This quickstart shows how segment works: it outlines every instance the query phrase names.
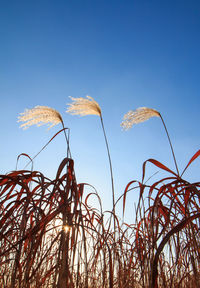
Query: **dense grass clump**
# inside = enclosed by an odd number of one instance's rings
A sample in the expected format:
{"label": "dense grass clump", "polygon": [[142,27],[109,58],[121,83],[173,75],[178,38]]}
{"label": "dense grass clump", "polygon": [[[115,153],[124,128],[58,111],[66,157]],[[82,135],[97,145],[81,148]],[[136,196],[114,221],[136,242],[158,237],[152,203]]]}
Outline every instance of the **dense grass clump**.
{"label": "dense grass clump", "polygon": [[[74,171],[74,164],[72,159],[65,158],[60,165],[54,180],[50,180],[38,171],[21,170],[12,172],[6,175],[0,175],[0,287],[78,287],[192,287],[200,287],[199,271],[200,255],[200,239],[199,224],[200,212],[199,191],[200,183],[189,183],[159,162],[152,159],[145,162],[143,166],[143,179],[146,171],[146,164],[149,162],[165,171],[168,175],[149,186],[141,182],[132,181],[127,185],[123,197],[123,206],[125,210],[127,193],[134,189],[138,190],[140,196],[137,208],[136,223],[123,223],[119,221],[118,216],[114,215],[116,223],[115,230],[101,207],[101,201],[97,193],[93,192],[99,200],[100,208],[92,207],[87,204],[91,194],[85,195],[83,202],[84,184],[77,184]],[[188,166],[200,155],[199,150],[188,164]],[[113,211],[109,214],[113,217]]]}

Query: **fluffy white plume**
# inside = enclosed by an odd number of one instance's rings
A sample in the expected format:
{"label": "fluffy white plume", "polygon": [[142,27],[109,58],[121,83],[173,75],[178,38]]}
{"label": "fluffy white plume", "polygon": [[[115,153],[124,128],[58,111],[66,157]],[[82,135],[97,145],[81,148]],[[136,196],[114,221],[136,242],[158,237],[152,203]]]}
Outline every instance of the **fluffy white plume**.
{"label": "fluffy white plume", "polygon": [[126,130],[130,129],[134,124],[137,124],[145,121],[153,117],[160,117],[160,113],[157,110],[145,107],[141,107],[134,110],[132,110],[125,114],[122,121],[121,126]]}
{"label": "fluffy white plume", "polygon": [[54,109],[51,108],[46,106],[37,106],[31,109],[27,109],[22,113],[20,113],[20,115],[18,118],[18,122],[25,122],[19,126],[25,129],[33,125],[41,126],[42,125],[48,124],[49,128],[49,129],[58,124],[63,122],[62,118],[59,112]]}
{"label": "fluffy white plume", "polygon": [[87,98],[81,98],[83,97],[78,98],[70,97],[73,102],[71,104],[67,104],[68,106],[67,110],[65,111],[67,112],[74,115],[86,116],[87,115],[96,115],[101,116],[101,109],[99,105],[92,97],[88,96],[85,97]]}

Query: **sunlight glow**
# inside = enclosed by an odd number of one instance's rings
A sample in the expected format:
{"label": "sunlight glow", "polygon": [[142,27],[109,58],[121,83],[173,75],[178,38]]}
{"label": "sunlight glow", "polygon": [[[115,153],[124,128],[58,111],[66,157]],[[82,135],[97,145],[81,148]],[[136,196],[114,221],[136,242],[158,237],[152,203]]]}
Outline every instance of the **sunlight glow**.
{"label": "sunlight glow", "polygon": [[71,229],[71,227],[72,226],[67,225],[63,226],[64,231],[67,233],[69,233]]}

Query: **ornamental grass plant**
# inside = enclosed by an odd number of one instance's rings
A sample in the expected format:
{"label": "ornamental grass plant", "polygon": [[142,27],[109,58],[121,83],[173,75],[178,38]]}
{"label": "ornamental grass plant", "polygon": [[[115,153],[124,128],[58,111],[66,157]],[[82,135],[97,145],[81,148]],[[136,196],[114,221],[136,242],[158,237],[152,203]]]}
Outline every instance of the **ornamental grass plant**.
{"label": "ornamental grass plant", "polygon": [[[142,181],[133,180],[126,186],[119,199],[115,200],[114,207],[122,200],[123,213],[126,209],[127,197],[132,193],[138,193],[140,199],[136,205],[136,219],[134,223],[127,223],[121,220],[114,210],[104,212],[102,201],[96,190],[88,184],[78,183],[75,175],[74,162],[69,152],[60,164],[53,180],[46,177],[41,172],[32,170],[16,170],[5,175],[0,175],[0,287],[13,288],[123,288],[171,287],[175,288],[200,287],[200,182],[191,183],[184,179],[185,172],[200,155],[200,149],[192,156],[181,175],[177,170],[173,171],[157,160],[149,159],[143,163]],[[164,172],[164,177],[150,184],[145,181],[149,164]],[[91,197],[95,197],[100,205],[93,207],[90,203]],[[29,126],[36,123],[39,119],[43,119],[43,123],[52,122],[40,117],[34,122],[29,122]],[[110,225],[109,219],[115,218],[115,226]],[[65,131],[64,122],[60,121],[63,126],[61,132]],[[156,116],[160,117],[160,112],[154,112]],[[22,121],[30,121],[34,120],[29,118]],[[69,138],[66,142],[69,146]],[[87,187],[91,187],[88,193]],[[55,113],[59,118],[60,114]],[[57,134],[51,140],[55,138]]]}

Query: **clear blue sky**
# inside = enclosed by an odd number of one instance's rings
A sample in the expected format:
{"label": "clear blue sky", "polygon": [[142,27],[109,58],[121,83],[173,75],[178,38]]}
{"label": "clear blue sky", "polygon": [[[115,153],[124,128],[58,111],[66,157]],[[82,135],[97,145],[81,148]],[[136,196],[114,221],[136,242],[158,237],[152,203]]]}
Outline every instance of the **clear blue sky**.
{"label": "clear blue sky", "polygon": [[[169,131],[179,166],[181,171],[191,157],[199,148],[200,60],[200,2],[192,0],[162,0],[113,1],[109,0],[18,1],[0,1],[0,78],[1,120],[0,131],[1,135],[0,154],[1,163],[0,173],[5,173],[15,169],[17,156],[21,153],[27,153],[31,156],[35,155],[40,149],[61,127],[57,126],[48,131],[46,127],[32,127],[25,131],[19,128],[16,116],[26,108],[31,108],[37,105],[45,105],[57,109],[62,115],[66,126],[71,129],[71,146],[78,182],[87,182],[95,186],[103,200],[105,209],[111,209],[111,193],[108,162],[102,130],[98,116],[78,117],[65,114],[66,104],[70,102],[68,96],[79,97],[92,96],[101,106],[111,152],[117,196],[121,195],[127,183],[134,179],[141,180],[142,163],[149,158],[154,158],[175,170],[166,135],[160,120],[155,118],[134,127],[128,132],[121,131],[120,124],[123,116],[128,110],[143,106],[154,108],[161,112]],[[65,156],[65,144],[63,135],[59,135],[35,161],[34,168],[53,178],[60,162]],[[184,176],[191,181],[199,181],[199,159]],[[130,194],[128,200],[130,209],[132,209],[135,196]],[[148,176],[158,169],[148,167]],[[19,169],[24,167],[24,159],[19,162]]]}

